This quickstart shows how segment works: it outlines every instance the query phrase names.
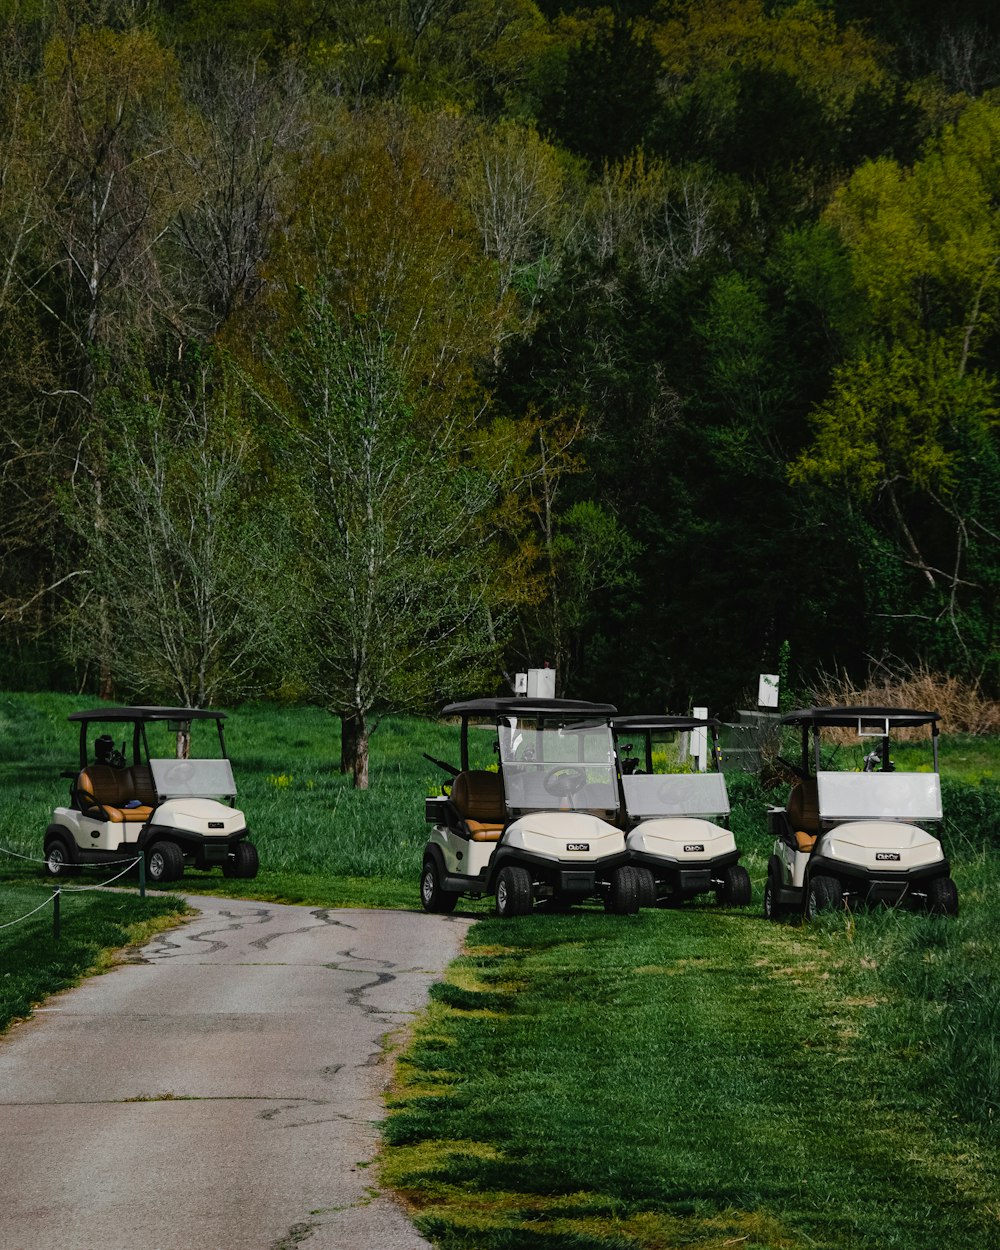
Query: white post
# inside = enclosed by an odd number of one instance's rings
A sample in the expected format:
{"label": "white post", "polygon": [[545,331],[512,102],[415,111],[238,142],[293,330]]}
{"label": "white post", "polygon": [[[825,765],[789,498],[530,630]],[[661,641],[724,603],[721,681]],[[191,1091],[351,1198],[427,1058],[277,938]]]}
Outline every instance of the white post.
{"label": "white post", "polygon": [[[707,752],[708,732],[706,726],[700,726],[692,729],[691,738],[690,753],[697,761],[697,768],[699,772],[705,772],[707,768]],[[704,707],[693,707],[692,716],[697,719],[708,719],[708,709]]]}

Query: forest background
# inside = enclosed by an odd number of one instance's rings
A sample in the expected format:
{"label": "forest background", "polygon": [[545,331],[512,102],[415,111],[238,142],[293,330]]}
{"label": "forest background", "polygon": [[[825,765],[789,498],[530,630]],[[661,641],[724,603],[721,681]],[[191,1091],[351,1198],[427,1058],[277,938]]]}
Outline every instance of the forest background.
{"label": "forest background", "polygon": [[505,688],[506,673],[551,662],[564,695],[609,699],[630,710],[739,707],[763,670],[802,690],[822,670],[862,677],[874,660],[957,675],[994,695],[999,691],[1000,469],[997,422],[1000,346],[1000,11],[984,0],[773,0],[634,0],[609,6],[509,0],[0,0],[0,685],[202,705],[260,696],[320,703],[343,720],[343,761],[363,786],[372,715]]}

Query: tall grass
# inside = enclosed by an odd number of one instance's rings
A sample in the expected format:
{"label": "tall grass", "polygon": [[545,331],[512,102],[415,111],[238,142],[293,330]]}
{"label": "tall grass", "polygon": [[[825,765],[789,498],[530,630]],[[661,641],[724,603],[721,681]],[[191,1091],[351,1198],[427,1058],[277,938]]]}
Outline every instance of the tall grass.
{"label": "tall grass", "polygon": [[831,951],[850,970],[856,995],[879,1002],[879,1009],[869,1014],[864,1038],[871,1052],[882,1056],[896,1071],[905,1066],[907,1082],[933,1093],[937,1113],[978,1125],[1000,1148],[1000,858],[995,850],[972,848],[970,842],[952,868],[961,888],[960,916],[943,924],[938,918],[883,909],[847,921],[823,921]]}

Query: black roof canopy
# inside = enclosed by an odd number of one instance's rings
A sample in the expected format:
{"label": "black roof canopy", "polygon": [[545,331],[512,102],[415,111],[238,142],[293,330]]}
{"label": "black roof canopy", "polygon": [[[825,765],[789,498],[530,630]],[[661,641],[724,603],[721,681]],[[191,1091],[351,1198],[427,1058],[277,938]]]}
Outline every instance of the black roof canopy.
{"label": "black roof canopy", "polygon": [[441,716],[461,716],[465,718],[476,716],[578,716],[583,717],[597,715],[608,718],[618,710],[611,704],[562,699],[535,698],[522,696],[508,696],[495,698],[482,698],[448,704],[442,710]]}
{"label": "black roof canopy", "polygon": [[226,718],[226,713],[207,709],[155,706],[136,706],[132,707],[105,707],[69,713],[69,721],[97,722],[104,721],[130,722],[143,721],[187,721],[203,719],[222,720]]}
{"label": "black roof canopy", "polygon": [[655,732],[682,731],[702,727],[718,727],[720,722],[715,718],[698,718],[689,716],[650,714],[652,715],[614,715],[611,722],[614,730]]}
{"label": "black roof canopy", "polygon": [[860,706],[845,706],[817,707],[792,711],[781,717],[778,723],[806,727],[844,727],[851,728],[867,724],[873,728],[879,725],[904,726],[917,726],[937,723],[940,719],[940,714],[933,711],[864,705]]}

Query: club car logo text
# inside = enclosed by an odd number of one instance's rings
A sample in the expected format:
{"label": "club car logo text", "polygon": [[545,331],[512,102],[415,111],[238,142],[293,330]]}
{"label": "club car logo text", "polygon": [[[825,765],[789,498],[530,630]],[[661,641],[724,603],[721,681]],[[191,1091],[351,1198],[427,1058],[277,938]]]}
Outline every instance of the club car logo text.
{"label": "club car logo text", "polygon": [[567,842],[567,851],[586,852],[590,851],[590,845],[586,842]]}
{"label": "club car logo text", "polygon": [[890,861],[895,862],[900,861],[901,857],[899,853],[891,852],[876,852],[876,861]]}
{"label": "club car logo text", "polygon": [[704,844],[686,844],[684,847],[684,852],[690,853],[699,852],[704,852]]}

